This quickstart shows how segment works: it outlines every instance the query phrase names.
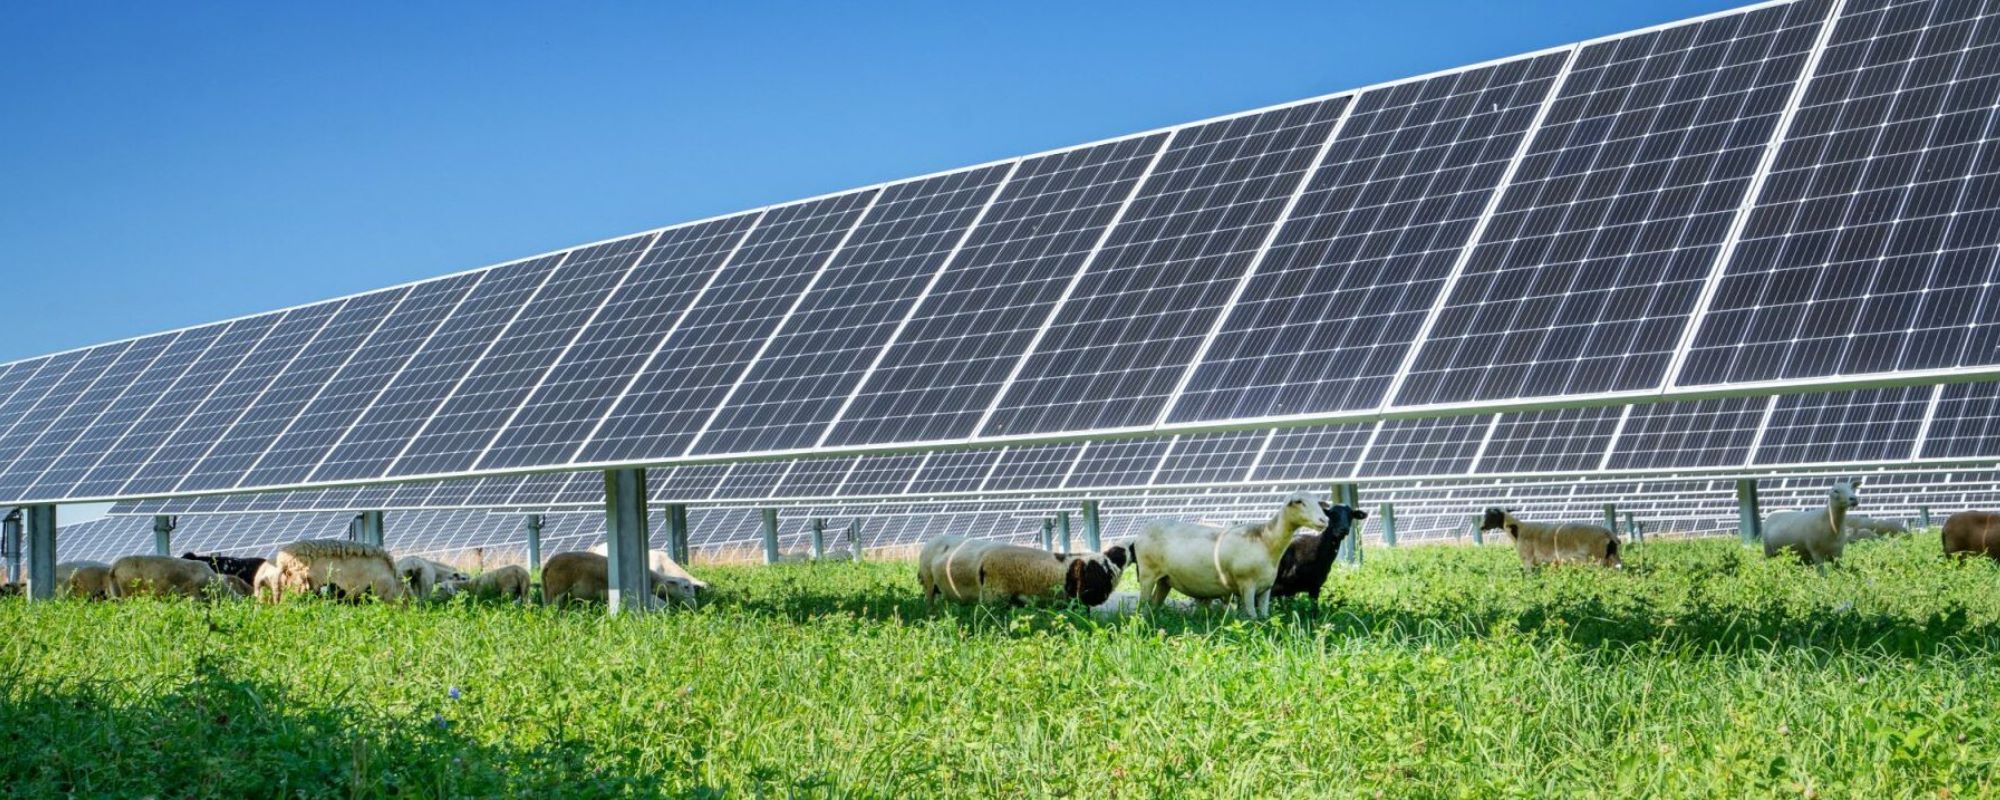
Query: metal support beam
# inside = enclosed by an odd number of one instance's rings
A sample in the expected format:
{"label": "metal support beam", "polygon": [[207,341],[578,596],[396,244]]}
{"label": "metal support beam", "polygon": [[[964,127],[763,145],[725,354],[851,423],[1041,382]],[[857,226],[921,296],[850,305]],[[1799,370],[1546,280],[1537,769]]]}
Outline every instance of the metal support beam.
{"label": "metal support beam", "polygon": [[1395,514],[1393,504],[1385,502],[1379,506],[1378,515],[1382,525],[1382,538],[1385,545],[1391,547],[1397,546],[1397,535]]}
{"label": "metal support beam", "polygon": [[1625,513],[1626,523],[1626,532],[1631,541],[1636,542],[1643,542],[1643,533],[1641,528],[1636,519],[1634,512],[1628,511]]}
{"label": "metal support beam", "polygon": [[1053,520],[1049,518],[1043,518],[1040,537],[1040,547],[1045,550],[1053,551]]}
{"label": "metal support beam", "polygon": [[382,512],[378,511],[365,511],[357,514],[349,523],[348,540],[380,547],[384,546]]}
{"label": "metal support beam", "polygon": [[[1357,523],[1356,528],[1342,541],[1337,556],[1339,563],[1351,566],[1361,566],[1364,559],[1361,542],[1364,524]],[[1334,491],[1334,503],[1346,505],[1352,508],[1358,508],[1360,503],[1358,485],[1353,483],[1338,484]]]}
{"label": "metal support beam", "polygon": [[0,556],[5,558],[5,579],[8,584],[20,584],[22,580],[22,509],[10,509],[0,524]]}
{"label": "metal support beam", "polygon": [[50,504],[28,506],[22,509],[25,528],[28,594],[29,600],[47,600],[55,597],[56,534],[57,522],[56,507]]}
{"label": "metal support beam", "polygon": [[1468,521],[1467,526],[1471,533],[1475,546],[1483,546],[1483,530],[1478,519]]}
{"label": "metal support beam", "polygon": [[1604,527],[1615,535],[1619,529],[1616,505],[1613,503],[1603,503]]}
{"label": "metal support beam", "polygon": [[156,555],[165,556],[173,556],[171,539],[172,533],[178,525],[175,517],[168,515],[155,515],[153,519],[154,549]]}
{"label": "metal support beam", "polygon": [[780,558],[778,534],[778,511],[774,508],[760,509],[761,529],[761,535],[764,551],[764,561],[767,565],[777,563]]}
{"label": "metal support beam", "polygon": [[1073,553],[1071,524],[1069,511],[1059,511],[1057,516],[1061,553]]}
{"label": "metal support beam", "polygon": [[655,606],[652,591],[648,552],[649,542],[646,477],[645,469],[624,468],[605,471],[608,611],[610,615],[649,610]]}
{"label": "metal support beam", "polygon": [[1757,483],[1755,479],[1745,478],[1736,480],[1737,497],[1739,510],[1739,538],[1744,545],[1757,545],[1762,542],[1761,515],[1759,507]]}
{"label": "metal support beam", "polygon": [[665,517],[668,528],[668,553],[678,564],[685,565],[691,563],[690,535],[688,508],[680,503],[667,506]]}
{"label": "metal support beam", "polygon": [[1099,503],[1095,500],[1083,500],[1081,509],[1083,532],[1085,546],[1091,551],[1096,552],[1102,550],[1101,533],[1101,524]]}
{"label": "metal support beam", "polygon": [[825,556],[825,519],[816,517],[810,520],[812,557],[814,561],[824,560]]}
{"label": "metal support beam", "polygon": [[1932,518],[1929,506],[1920,506],[1918,510],[1919,514],[1920,525],[1925,528],[1932,527]]}
{"label": "metal support beam", "polygon": [[850,520],[848,533],[850,546],[852,551],[853,559],[857,562],[863,560],[865,553],[861,540],[861,523],[859,519]]}
{"label": "metal support beam", "polygon": [[539,582],[540,572],[542,563],[541,552],[541,538],[544,522],[543,514],[531,514],[526,517],[524,526],[526,535],[528,568],[533,582]]}

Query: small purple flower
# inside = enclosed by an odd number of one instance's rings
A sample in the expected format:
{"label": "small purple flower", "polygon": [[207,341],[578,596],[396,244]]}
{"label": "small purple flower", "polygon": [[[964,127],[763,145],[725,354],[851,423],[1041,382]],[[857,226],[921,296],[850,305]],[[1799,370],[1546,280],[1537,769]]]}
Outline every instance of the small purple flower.
{"label": "small purple flower", "polygon": [[448,728],[450,723],[441,714],[434,714],[433,721],[434,725],[440,729],[444,729]]}
{"label": "small purple flower", "polygon": [[450,699],[455,701],[461,699],[461,692],[459,688],[455,686],[451,686],[448,690],[447,694]]}

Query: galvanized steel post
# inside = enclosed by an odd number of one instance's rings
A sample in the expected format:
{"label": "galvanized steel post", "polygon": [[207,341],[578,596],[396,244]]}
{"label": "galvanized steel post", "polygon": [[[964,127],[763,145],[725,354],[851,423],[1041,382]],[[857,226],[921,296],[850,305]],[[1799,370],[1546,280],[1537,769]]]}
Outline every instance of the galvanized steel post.
{"label": "galvanized steel post", "polygon": [[542,561],[541,556],[541,537],[544,521],[542,514],[531,514],[526,517],[524,526],[526,534],[528,568],[530,572],[532,581],[539,582]]}
{"label": "galvanized steel post", "polygon": [[668,543],[669,555],[679,564],[685,565],[691,562],[689,517],[687,507],[682,504],[672,504],[667,507],[666,521],[668,526]]}
{"label": "galvanized steel post", "polygon": [[[1366,523],[1357,522],[1354,528],[1341,543],[1337,557],[1340,563],[1352,566],[1361,566],[1363,562],[1362,541]],[[1358,484],[1348,483],[1336,487],[1336,502],[1354,508],[1359,508]]]}
{"label": "galvanized steel post", "polygon": [[22,545],[22,509],[16,508],[10,510],[0,522],[0,557],[4,557],[6,582],[10,584],[19,584],[22,579],[21,573]]}
{"label": "galvanized steel post", "polygon": [[1919,516],[1921,527],[1928,528],[1932,526],[1932,518],[1930,510],[1928,506],[1919,506]]}
{"label": "galvanized steel post", "polygon": [[778,511],[774,508],[760,509],[761,535],[764,552],[764,564],[776,564],[780,558],[778,535]]}
{"label": "galvanized steel post", "polygon": [[1058,513],[1058,525],[1060,537],[1061,548],[1060,552],[1067,553],[1073,552],[1072,543],[1072,537],[1069,512],[1065,510]]}
{"label": "galvanized steel post", "polygon": [[176,519],[168,515],[154,515],[153,520],[154,546],[155,555],[168,556],[173,555],[172,551],[171,536],[176,527]]}
{"label": "galvanized steel post", "polygon": [[814,561],[825,560],[825,540],[824,535],[825,519],[815,517],[810,520],[812,557]]}
{"label": "galvanized steel post", "polygon": [[1383,542],[1386,546],[1393,547],[1397,546],[1397,534],[1394,507],[1391,503],[1384,502],[1378,507],[1378,515],[1382,524],[1382,536]]}
{"label": "galvanized steel post", "polygon": [[1627,511],[1625,514],[1626,520],[1626,530],[1628,535],[1632,541],[1637,542],[1643,541],[1643,535],[1640,527],[1636,520],[1634,512]]}
{"label": "galvanized steel post", "polygon": [[1081,510],[1084,541],[1086,547],[1093,552],[1102,550],[1101,535],[1101,524],[1099,503],[1095,500],[1083,500]]}
{"label": "galvanized steel post", "polygon": [[1605,503],[1603,507],[1604,523],[1604,527],[1615,534],[1619,530],[1616,505],[1612,503]]}
{"label": "galvanized steel post", "polygon": [[852,551],[853,559],[858,562],[864,559],[865,553],[861,540],[861,523],[858,518],[850,521],[848,528],[849,543]]}
{"label": "galvanized steel post", "polygon": [[1755,479],[1745,478],[1736,480],[1736,486],[1739,511],[1739,538],[1744,545],[1756,545],[1762,542],[1762,536],[1757,483]]}
{"label": "galvanized steel post", "polygon": [[1040,540],[1040,547],[1045,550],[1053,551],[1053,520],[1045,517],[1042,521]]}
{"label": "galvanized steel post", "polygon": [[612,615],[649,610],[654,607],[648,551],[650,536],[648,528],[645,470],[638,468],[622,468],[605,471],[606,523],[606,538],[608,565],[608,613]]}
{"label": "galvanized steel post", "polygon": [[27,543],[26,549],[28,596],[29,600],[49,600],[55,596],[56,533],[57,523],[56,507],[50,504],[28,506],[22,509]]}

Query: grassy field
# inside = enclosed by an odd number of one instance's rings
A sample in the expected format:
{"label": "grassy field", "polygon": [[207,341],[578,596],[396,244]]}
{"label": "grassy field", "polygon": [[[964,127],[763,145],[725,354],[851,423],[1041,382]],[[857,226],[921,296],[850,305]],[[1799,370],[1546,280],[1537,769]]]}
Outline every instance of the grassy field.
{"label": "grassy field", "polygon": [[849,564],[707,569],[719,599],[701,610],[607,622],[599,612],[461,605],[408,609],[299,603],[278,607],[141,602],[0,607],[0,794],[19,796],[282,796],[1499,797],[1594,796],[1976,797],[2000,792],[2000,568],[1943,562],[1934,536],[1852,547],[1846,565],[1823,577],[1720,540],[1631,546],[1625,572],[1563,568],[1525,577],[1504,547],[1371,550],[1365,569],[1336,572],[1320,605],[1283,605],[1269,622],[1202,612],[1102,619],[1071,609],[925,612],[906,564]]}

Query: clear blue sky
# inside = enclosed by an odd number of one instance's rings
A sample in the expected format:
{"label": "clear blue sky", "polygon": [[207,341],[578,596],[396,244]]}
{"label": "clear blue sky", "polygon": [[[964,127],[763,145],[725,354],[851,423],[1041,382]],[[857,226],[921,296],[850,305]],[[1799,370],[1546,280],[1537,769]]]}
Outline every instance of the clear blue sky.
{"label": "clear blue sky", "polygon": [[365,290],[694,218],[1201,118],[1556,45],[1740,5],[1726,0],[1581,0],[1349,2],[1283,3],[930,3],[745,5],[716,3],[149,3],[35,2],[9,5],[0,44],[0,361]]}

